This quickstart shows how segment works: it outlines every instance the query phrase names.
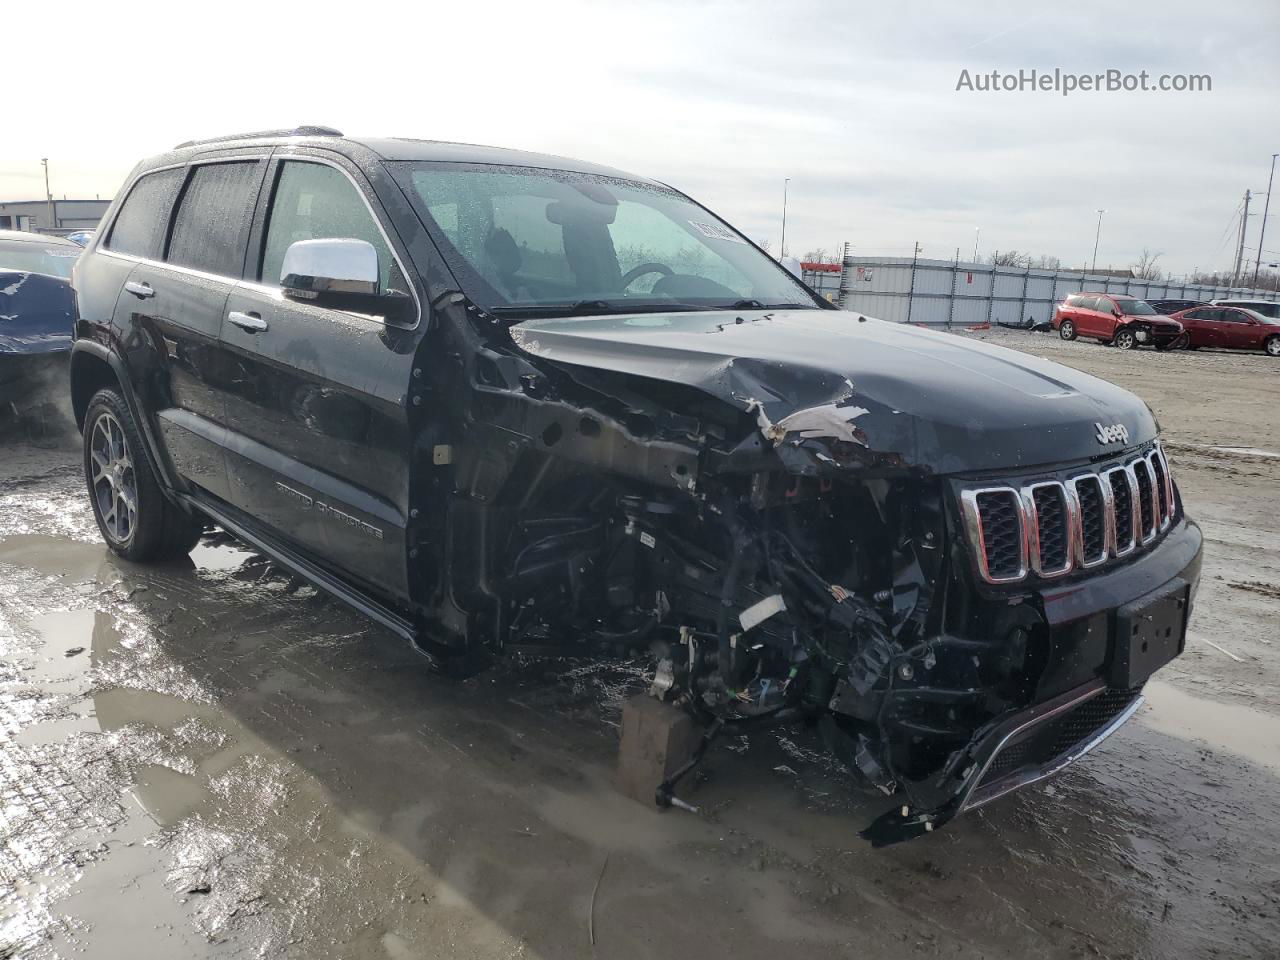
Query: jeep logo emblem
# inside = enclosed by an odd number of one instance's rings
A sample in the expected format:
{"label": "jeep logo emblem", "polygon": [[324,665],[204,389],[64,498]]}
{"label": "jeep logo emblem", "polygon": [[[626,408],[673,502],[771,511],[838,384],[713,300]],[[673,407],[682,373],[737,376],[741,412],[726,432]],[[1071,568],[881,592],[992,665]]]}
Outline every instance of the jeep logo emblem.
{"label": "jeep logo emblem", "polygon": [[1095,423],[1098,444],[1121,443],[1128,444],[1129,434],[1126,426],[1120,423],[1105,425],[1101,423]]}

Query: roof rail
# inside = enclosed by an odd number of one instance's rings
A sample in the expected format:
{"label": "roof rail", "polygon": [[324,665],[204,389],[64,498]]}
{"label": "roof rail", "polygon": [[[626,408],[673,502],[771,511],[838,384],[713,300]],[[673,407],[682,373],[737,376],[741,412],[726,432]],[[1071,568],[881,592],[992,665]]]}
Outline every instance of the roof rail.
{"label": "roof rail", "polygon": [[197,145],[229,141],[274,137],[295,136],[321,137],[326,136],[343,137],[342,131],[329,127],[314,125],[302,125],[289,129],[285,128],[241,133],[208,138],[188,140],[176,145],[173,149],[181,149]]}

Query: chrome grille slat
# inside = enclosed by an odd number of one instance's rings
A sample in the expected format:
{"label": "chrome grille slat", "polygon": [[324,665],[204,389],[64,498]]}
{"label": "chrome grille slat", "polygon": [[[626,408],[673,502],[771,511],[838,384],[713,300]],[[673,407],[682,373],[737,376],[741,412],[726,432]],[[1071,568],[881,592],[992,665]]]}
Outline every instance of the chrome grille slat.
{"label": "chrome grille slat", "polygon": [[1138,530],[1136,485],[1131,471],[1124,467],[1116,467],[1105,472],[1113,503],[1113,518],[1114,538],[1113,555],[1117,557],[1126,556],[1137,547],[1139,539]]}
{"label": "chrome grille slat", "polygon": [[1021,505],[1020,492],[1011,487],[990,487],[964,491],[962,501],[970,539],[976,545],[981,574],[985,580],[994,584],[1013,582],[1023,579],[1028,572],[1027,523]]}
{"label": "chrome grille slat", "polygon": [[1173,514],[1173,508],[1172,489],[1167,464],[1164,458],[1163,451],[1157,446],[1146,456],[1153,479],[1153,486],[1159,501],[1159,529],[1163,530],[1172,522]]}
{"label": "chrome grille slat", "polygon": [[1131,462],[1126,467],[1132,478],[1136,495],[1135,502],[1136,506],[1135,513],[1136,536],[1143,545],[1149,542],[1157,535],[1159,528],[1158,507],[1159,501],[1156,493],[1153,480],[1147,459],[1143,458]]}
{"label": "chrome grille slat", "polygon": [[1065,576],[1075,570],[1096,568],[1115,558],[1126,557],[1151,542],[1172,524],[1176,515],[1176,499],[1167,457],[1157,443],[1147,453],[1064,478],[1044,480],[1018,485],[997,485],[960,490],[964,521],[982,579],[995,585],[1017,582],[1032,574],[1041,579]]}
{"label": "chrome grille slat", "polygon": [[1030,567],[1038,576],[1046,578],[1064,575],[1074,567],[1073,532],[1076,526],[1073,505],[1063,485],[1055,480],[1030,485],[1021,489],[1026,518],[1029,562]]}
{"label": "chrome grille slat", "polygon": [[1110,557],[1114,548],[1114,522],[1113,507],[1109,489],[1100,476],[1092,474],[1072,478],[1069,485],[1075,494],[1079,519],[1079,541],[1077,545],[1077,564],[1083,568],[1091,568],[1107,561]]}

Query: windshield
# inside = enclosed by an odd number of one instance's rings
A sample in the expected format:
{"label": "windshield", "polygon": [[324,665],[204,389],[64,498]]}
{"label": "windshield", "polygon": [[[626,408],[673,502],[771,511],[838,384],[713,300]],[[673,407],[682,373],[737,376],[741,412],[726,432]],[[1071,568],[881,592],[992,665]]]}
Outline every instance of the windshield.
{"label": "windshield", "polygon": [[745,309],[783,306],[817,308],[814,297],[788,272],[709,211],[668,188],[612,177],[555,170],[482,164],[412,162],[392,165],[470,299],[496,314],[531,316],[569,312],[599,314],[678,309]]}
{"label": "windshield", "polygon": [[71,269],[80,253],[79,248],[54,244],[45,244],[40,242],[0,240],[0,270],[11,270],[40,273],[67,279],[71,277]]}
{"label": "windshield", "polygon": [[1130,316],[1158,315],[1158,312],[1149,304],[1143,300],[1128,300],[1122,299],[1117,301],[1117,306],[1125,315]]}

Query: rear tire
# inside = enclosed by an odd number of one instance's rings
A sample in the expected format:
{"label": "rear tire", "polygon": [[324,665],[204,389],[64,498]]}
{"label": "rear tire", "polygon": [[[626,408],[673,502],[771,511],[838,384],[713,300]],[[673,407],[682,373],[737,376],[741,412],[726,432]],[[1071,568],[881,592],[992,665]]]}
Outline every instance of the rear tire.
{"label": "rear tire", "polygon": [[1072,341],[1077,339],[1078,333],[1073,321],[1069,320],[1063,320],[1060,325],[1059,330],[1060,338],[1065,341]]}
{"label": "rear tire", "polygon": [[98,391],[89,402],[84,419],[83,458],[86,481],[94,516],[103,539],[114,553],[132,562],[146,562],[170,559],[189,554],[203,533],[203,523],[173,503],[163,493],[132,415],[118,391],[108,388]]}
{"label": "rear tire", "polygon": [[1117,332],[1114,337],[1112,342],[1115,347],[1121,350],[1133,350],[1137,345],[1136,337],[1133,331],[1125,329]]}
{"label": "rear tire", "polygon": [[1269,356],[1280,358],[1280,335],[1273,335],[1264,342],[1263,346],[1265,351]]}

